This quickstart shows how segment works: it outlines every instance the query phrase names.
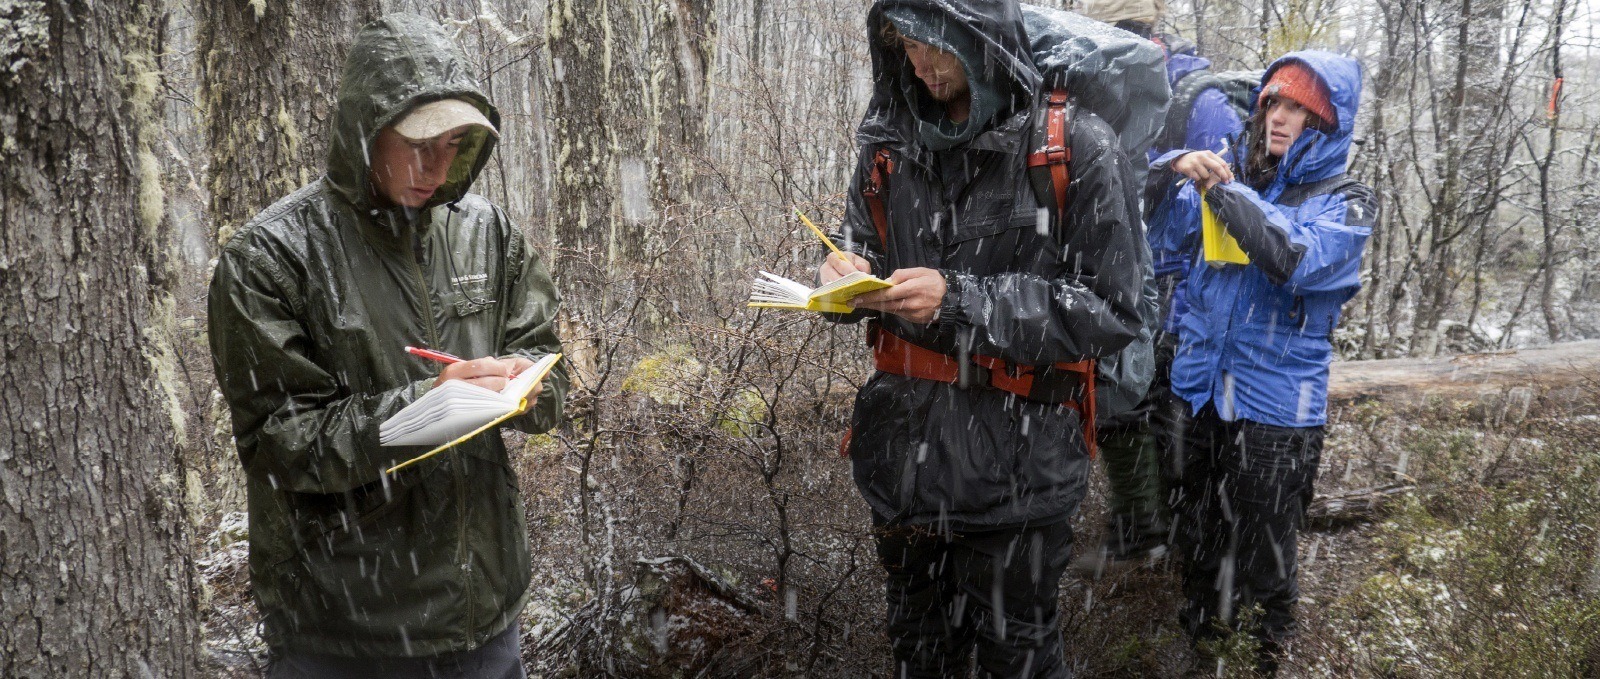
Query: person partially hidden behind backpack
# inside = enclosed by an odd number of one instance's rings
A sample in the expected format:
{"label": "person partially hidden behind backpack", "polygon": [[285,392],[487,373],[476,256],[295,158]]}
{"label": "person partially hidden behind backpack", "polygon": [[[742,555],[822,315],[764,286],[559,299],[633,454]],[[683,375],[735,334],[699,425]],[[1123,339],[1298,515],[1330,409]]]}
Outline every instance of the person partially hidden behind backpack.
{"label": "person partially hidden behind backpack", "polygon": [[[1172,366],[1172,393],[1185,417],[1182,467],[1175,489],[1179,499],[1177,541],[1184,560],[1185,604],[1179,618],[1204,658],[1209,641],[1253,620],[1249,631],[1260,642],[1259,670],[1272,675],[1296,632],[1297,536],[1320,464],[1333,332],[1343,305],[1359,291],[1362,251],[1380,215],[1372,190],[1345,175],[1361,87],[1361,68],[1355,60],[1323,51],[1301,51],[1277,59],[1266,72],[1257,104],[1229,158],[1211,151],[1178,150],[1163,155],[1152,166],[1152,181],[1164,181],[1174,223],[1157,226],[1192,235],[1196,263],[1186,285],[1191,310],[1182,319],[1180,346]],[[1202,198],[1248,258],[1249,264],[1206,262],[1200,245]]]}
{"label": "person partially hidden behind backpack", "polygon": [[[397,13],[365,26],[350,47],[332,123],[326,173],[258,214],[227,243],[217,263],[209,294],[210,345],[248,483],[250,575],[270,652],[269,679],[433,678],[511,679],[522,676],[518,622],[531,576],[526,524],[516,478],[499,434],[480,435],[441,455],[391,475],[385,468],[428,451],[428,447],[379,447],[379,424],[439,384],[455,379],[496,390],[540,356],[561,351],[554,324],[560,298],[539,257],[500,208],[468,190],[494,150],[499,115],[475,83],[472,69],[438,23]],[[531,410],[509,422],[525,432],[542,432],[557,424],[568,379],[560,365],[542,382]],[[402,352],[405,345],[423,344],[472,359],[442,368]]]}
{"label": "person partially hidden behind backpack", "polygon": [[1061,223],[1044,223],[1028,171],[1030,124],[1044,95],[1017,0],[879,0],[868,12],[875,93],[858,133],[862,151],[839,242],[851,255],[830,255],[818,269],[823,283],[856,271],[871,271],[896,285],[852,300],[857,310],[834,321],[870,320],[877,371],[857,393],[848,448],[856,481],[877,526],[877,553],[886,574],[888,630],[898,677],[965,676],[974,651],[981,675],[1003,677],[1066,677],[1057,608],[1059,581],[1070,559],[1071,517],[1085,493],[1090,462],[1081,413],[1094,358],[1114,353],[1133,339],[1139,328],[1141,234],[1131,168],[1110,125],[1083,108],[1059,109],[1070,146]]}
{"label": "person partially hidden behind backpack", "polygon": [[[1159,194],[1147,196],[1144,208],[1160,308],[1154,340],[1155,369],[1145,397],[1134,408],[1114,413],[1102,403],[1099,446],[1108,476],[1106,536],[1099,549],[1087,553],[1074,562],[1074,570],[1098,576],[1109,564],[1150,562],[1165,555],[1170,535],[1168,522],[1170,491],[1165,487],[1174,475],[1177,416],[1169,406],[1170,367],[1177,344],[1177,326],[1188,307],[1181,289],[1192,262],[1193,247],[1171,229],[1155,227],[1174,223],[1171,219],[1153,217],[1174,207]],[[1087,0],[1080,10],[1084,15],[1154,41],[1165,52],[1167,78],[1174,91],[1163,133],[1157,137],[1148,161],[1174,149],[1224,151],[1228,138],[1242,130],[1241,118],[1228,93],[1228,82],[1210,73],[1210,61],[1194,54],[1194,44],[1175,36],[1153,32],[1167,11],[1164,0]]]}

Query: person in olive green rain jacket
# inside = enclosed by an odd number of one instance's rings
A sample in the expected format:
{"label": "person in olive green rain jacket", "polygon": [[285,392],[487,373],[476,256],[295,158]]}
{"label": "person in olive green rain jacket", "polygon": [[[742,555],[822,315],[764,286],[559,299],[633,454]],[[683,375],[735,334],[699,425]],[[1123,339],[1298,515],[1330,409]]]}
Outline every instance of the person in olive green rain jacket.
{"label": "person in olive green rain jacket", "polygon": [[[420,17],[395,14],[363,27],[350,51],[338,97],[326,174],[261,212],[228,241],[217,263],[209,294],[210,340],[220,387],[230,407],[237,446],[248,480],[251,578],[272,655],[269,676],[523,676],[517,649],[517,617],[527,600],[530,566],[524,510],[502,438],[493,431],[391,476],[382,470],[426,451],[427,447],[379,447],[378,425],[442,381],[460,378],[495,390],[541,355],[561,351],[554,325],[560,299],[547,271],[502,210],[468,190],[488,160],[497,139],[498,113],[476,86],[469,67],[439,25]],[[529,411],[511,422],[525,432],[543,432],[557,424],[568,377],[558,364]],[[421,345],[473,359],[443,368],[403,352],[405,345]]]}

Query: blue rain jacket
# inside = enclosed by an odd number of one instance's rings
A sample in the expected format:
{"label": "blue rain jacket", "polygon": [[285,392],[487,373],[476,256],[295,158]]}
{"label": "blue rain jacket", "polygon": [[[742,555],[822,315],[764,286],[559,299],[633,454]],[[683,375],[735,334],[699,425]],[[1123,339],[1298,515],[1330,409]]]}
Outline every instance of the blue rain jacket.
{"label": "blue rain jacket", "polygon": [[[1188,305],[1183,283],[1189,275],[1195,244],[1186,241],[1190,235],[1181,227],[1183,215],[1174,214],[1174,201],[1163,201],[1153,207],[1147,226],[1146,237],[1152,252],[1154,272],[1159,288],[1165,290],[1169,285],[1161,279],[1175,277],[1170,300],[1164,300],[1163,330],[1175,334],[1182,317],[1187,313]],[[1230,140],[1242,131],[1243,124],[1224,93],[1216,89],[1208,89],[1195,98],[1190,112],[1183,147],[1187,150],[1211,150],[1222,154]],[[1180,53],[1169,53],[1167,64],[1168,81],[1174,87],[1184,77],[1196,71],[1209,68],[1212,62],[1202,57]],[[1152,162],[1173,149],[1169,148],[1152,148],[1149,153]]]}
{"label": "blue rain jacket", "polygon": [[[1354,120],[1359,104],[1362,72],[1356,60],[1326,52],[1302,50],[1277,59],[1265,72],[1263,83],[1284,63],[1297,60],[1311,66],[1329,87],[1338,118],[1336,130],[1328,133],[1308,128],[1281,159],[1278,175],[1260,192],[1237,181],[1213,188],[1206,199],[1252,260],[1250,264],[1213,266],[1199,262],[1200,198],[1192,183],[1174,182],[1172,214],[1181,216],[1170,226],[1190,235],[1193,271],[1185,286],[1191,310],[1180,323],[1180,345],[1172,370],[1172,389],[1197,412],[1211,402],[1226,421],[1243,420],[1284,427],[1318,426],[1326,423],[1326,397],[1331,353],[1330,335],[1337,324],[1342,306],[1360,290],[1360,255],[1380,213],[1375,197],[1369,188],[1345,177]],[[1161,172],[1181,151],[1164,154],[1151,168]]]}

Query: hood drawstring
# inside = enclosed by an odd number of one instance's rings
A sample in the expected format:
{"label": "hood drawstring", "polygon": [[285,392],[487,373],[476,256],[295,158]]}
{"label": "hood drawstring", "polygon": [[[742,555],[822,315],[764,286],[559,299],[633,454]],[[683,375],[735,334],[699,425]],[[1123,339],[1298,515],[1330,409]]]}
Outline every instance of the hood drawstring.
{"label": "hood drawstring", "polygon": [[[442,234],[443,243],[445,250],[443,256],[452,285],[462,299],[455,304],[458,315],[467,315],[494,304],[497,300],[487,299],[480,295],[470,294],[462,283],[462,278],[459,274],[454,262],[454,249],[451,243],[451,220],[461,212],[458,206],[459,198],[443,205],[447,212]],[[503,253],[496,253],[496,259]]]}

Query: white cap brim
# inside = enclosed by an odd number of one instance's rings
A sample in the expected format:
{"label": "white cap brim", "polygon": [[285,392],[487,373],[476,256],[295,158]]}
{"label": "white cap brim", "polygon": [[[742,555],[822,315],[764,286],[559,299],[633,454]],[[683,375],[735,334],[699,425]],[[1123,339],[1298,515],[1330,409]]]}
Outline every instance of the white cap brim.
{"label": "white cap brim", "polygon": [[481,126],[498,138],[498,131],[485,115],[473,103],[460,99],[444,99],[418,106],[393,125],[395,131],[402,136],[412,140],[420,140],[431,139],[463,126]]}

